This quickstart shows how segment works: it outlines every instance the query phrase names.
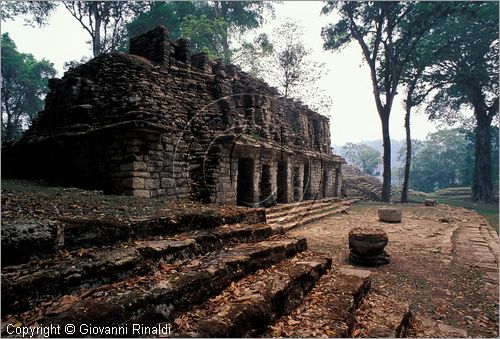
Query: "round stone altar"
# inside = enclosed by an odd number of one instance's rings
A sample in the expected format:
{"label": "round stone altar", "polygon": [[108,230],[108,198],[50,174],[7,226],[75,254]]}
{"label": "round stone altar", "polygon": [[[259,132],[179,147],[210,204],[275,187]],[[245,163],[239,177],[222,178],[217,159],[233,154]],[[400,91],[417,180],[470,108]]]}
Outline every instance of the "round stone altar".
{"label": "round stone altar", "polygon": [[400,209],[391,207],[383,207],[378,209],[378,216],[380,221],[392,223],[397,223],[401,222],[402,217],[402,213]]}
{"label": "round stone altar", "polygon": [[380,228],[376,227],[356,227],[349,232],[349,247],[350,251],[349,258],[353,263],[365,266],[374,266],[383,265],[389,263],[389,255],[385,252],[385,247],[388,243],[388,238],[387,233]]}

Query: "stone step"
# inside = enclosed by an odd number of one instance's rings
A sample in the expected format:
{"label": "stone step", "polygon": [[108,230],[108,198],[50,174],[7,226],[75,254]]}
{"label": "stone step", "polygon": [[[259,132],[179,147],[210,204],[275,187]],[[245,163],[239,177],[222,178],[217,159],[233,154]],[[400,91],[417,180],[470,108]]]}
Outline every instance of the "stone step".
{"label": "stone step", "polygon": [[275,232],[286,232],[294,228],[318,221],[325,218],[341,213],[345,213],[351,206],[342,206],[340,207],[334,207],[323,210],[314,211],[310,214],[296,221],[293,221],[282,224],[271,224]]}
{"label": "stone step", "polygon": [[298,202],[283,204],[279,204],[270,208],[266,208],[265,210],[265,214],[268,215],[275,213],[293,210],[301,207],[308,206],[320,203],[334,203],[342,201],[342,199],[340,198],[327,198],[325,199],[305,200]]}
{"label": "stone step", "polygon": [[351,334],[354,337],[376,338],[379,337],[390,337],[395,338],[408,337],[411,325],[413,321],[413,316],[408,303],[404,301],[400,301],[383,294],[378,291],[372,291],[364,300],[362,305],[355,313],[355,322]]}
{"label": "stone step", "polygon": [[[30,318],[25,312],[22,316],[8,316],[8,322],[19,321],[28,326],[35,322],[45,325],[88,324],[95,326],[127,326],[133,323],[152,324],[164,321],[169,322],[178,314],[190,306],[198,304],[219,293],[233,282],[260,269],[268,267],[307,249],[307,243],[304,237],[299,239],[284,239],[240,244],[212,253],[201,260],[196,259],[181,266],[164,264],[148,276],[134,277],[111,284],[104,285],[90,290],[81,290],[77,293],[37,305],[32,311],[37,315]],[[75,336],[83,336],[78,327]],[[29,317],[32,323],[25,323]]]}
{"label": "stone step", "polygon": [[232,215],[226,216],[208,213],[206,214],[195,212],[191,214],[185,214],[171,218],[163,216],[139,218],[131,218],[126,221],[107,219],[100,219],[100,220],[80,218],[64,219],[64,246],[71,248],[77,247],[100,246],[113,244],[119,241],[128,241],[132,239],[139,239],[155,235],[174,235],[183,232],[197,230],[209,230],[223,225],[241,223],[250,224],[261,223],[265,222],[265,214],[263,209],[249,209]]}
{"label": "stone step", "polygon": [[261,270],[252,275],[232,284],[219,295],[179,316],[174,322],[180,325],[172,331],[179,337],[253,337],[263,332],[269,324],[273,322],[279,317],[290,312],[302,302],[304,298],[318,280],[331,266],[331,259],[320,255],[305,252],[290,261],[282,262],[267,269]]}
{"label": "stone step", "polygon": [[155,237],[142,241],[133,241],[116,245],[114,247],[83,249],[61,253],[53,258],[31,262],[26,264],[4,267],[2,271],[2,283],[4,294],[2,300],[2,309],[6,312],[19,312],[33,306],[37,302],[51,296],[56,296],[71,292],[81,288],[90,288],[125,278],[129,276],[149,274],[155,268],[158,262],[165,263],[171,263],[177,260],[184,260],[216,250],[231,242],[240,242],[261,241],[272,235],[272,227],[264,224],[240,225],[222,225],[209,231],[199,231],[185,232],[173,237]]}
{"label": "stone step", "polygon": [[354,326],[356,309],[360,307],[371,286],[371,272],[366,270],[335,267],[320,278],[313,289],[307,296],[302,304],[295,309],[291,313],[280,318],[264,332],[263,337],[349,337]]}
{"label": "stone step", "polygon": [[271,220],[266,216],[268,223],[274,225],[279,224],[283,225],[298,221],[312,215],[322,213],[323,211],[330,210],[336,208],[340,208],[340,211],[346,211],[342,207],[346,206],[350,207],[352,203],[358,201],[358,199],[350,199],[335,203],[321,203],[315,204],[311,206],[307,209],[303,209],[303,211],[290,211],[289,214],[285,214],[284,213],[285,217],[275,219],[272,215]]}
{"label": "stone step", "polygon": [[287,221],[291,221],[291,218],[299,218],[319,209],[323,209],[334,206],[334,203],[321,203],[309,204],[304,206],[298,207],[296,209],[281,211],[279,212],[266,214],[266,223],[282,223]]}
{"label": "stone step", "polygon": [[63,249],[72,249],[85,247],[108,246],[118,243],[160,235],[171,236],[183,232],[197,230],[207,230],[227,224],[245,223],[252,224],[265,222],[265,216],[264,209],[246,209],[226,215],[214,212],[210,213],[188,213],[177,215],[171,211],[167,214],[173,217],[160,216],[150,216],[142,218],[132,217],[125,220],[107,217],[88,217],[60,218],[54,221],[43,221],[18,219],[2,221],[2,266],[22,264],[34,259],[46,258]]}

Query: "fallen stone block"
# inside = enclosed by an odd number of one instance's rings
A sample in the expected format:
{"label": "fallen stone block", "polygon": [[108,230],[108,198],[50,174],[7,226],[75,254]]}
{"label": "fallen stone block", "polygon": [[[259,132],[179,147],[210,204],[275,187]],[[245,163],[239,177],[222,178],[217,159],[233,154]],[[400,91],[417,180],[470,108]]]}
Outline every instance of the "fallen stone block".
{"label": "fallen stone block", "polygon": [[1,233],[1,244],[2,266],[15,265],[22,263],[34,258],[44,257],[57,249],[60,245],[61,227],[59,223],[51,221],[27,220],[17,219],[15,220],[2,222]]}
{"label": "fallen stone block", "polygon": [[378,216],[380,221],[392,223],[397,223],[401,222],[402,217],[402,213],[400,209],[396,208],[388,207],[383,207],[378,209]]}
{"label": "fallen stone block", "polygon": [[437,200],[433,199],[425,199],[424,204],[425,202],[425,206],[437,206],[438,203]]}

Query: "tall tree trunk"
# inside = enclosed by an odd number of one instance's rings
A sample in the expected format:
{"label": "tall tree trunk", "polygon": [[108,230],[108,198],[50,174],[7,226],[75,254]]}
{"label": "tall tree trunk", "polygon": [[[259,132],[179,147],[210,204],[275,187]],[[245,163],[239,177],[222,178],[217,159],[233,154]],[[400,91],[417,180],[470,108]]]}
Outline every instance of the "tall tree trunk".
{"label": "tall tree trunk", "polygon": [[477,112],[477,108],[475,113],[477,124],[475,131],[475,163],[472,193],[472,198],[474,201],[495,202],[496,198],[493,194],[493,189],[491,173],[491,131],[490,133],[491,118],[484,112]]}
{"label": "tall tree trunk", "polygon": [[405,123],[406,141],[406,154],[405,163],[404,178],[403,185],[401,193],[401,203],[408,203],[409,179],[410,174],[412,147],[411,136],[410,123],[411,103],[407,102],[406,107]]}
{"label": "tall tree trunk", "polygon": [[219,2],[221,6],[220,9],[220,13],[216,2],[215,6],[216,12],[216,17],[220,15],[224,20],[226,23],[226,30],[223,37],[222,38],[221,44],[223,49],[223,56],[225,63],[230,63],[231,61],[231,53],[229,45],[229,25],[227,25],[228,12],[229,8],[228,7],[228,3],[224,1],[220,1],[222,2]]}
{"label": "tall tree trunk", "polygon": [[94,29],[92,39],[93,55],[94,57],[98,56],[101,52],[101,40],[100,36],[101,22],[101,17],[99,11],[99,7],[97,2],[91,2],[89,5],[89,15],[90,17],[94,17],[95,22],[94,23]]}
{"label": "tall tree trunk", "polygon": [[391,145],[389,129],[389,113],[385,111],[380,116],[382,124],[383,144],[383,176],[382,197],[382,201],[386,202],[390,202],[391,190]]}

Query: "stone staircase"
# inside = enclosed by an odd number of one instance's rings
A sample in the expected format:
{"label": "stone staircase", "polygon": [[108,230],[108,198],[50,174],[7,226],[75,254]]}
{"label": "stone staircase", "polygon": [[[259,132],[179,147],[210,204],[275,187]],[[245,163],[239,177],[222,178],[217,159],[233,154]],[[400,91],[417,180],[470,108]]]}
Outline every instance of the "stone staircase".
{"label": "stone staircase", "polygon": [[[59,242],[51,251],[19,259],[15,264],[7,264],[2,267],[2,336],[9,336],[6,325],[13,324],[17,326],[58,325],[64,330],[68,324],[87,324],[83,327],[77,326],[74,333],[59,332],[55,337],[67,336],[118,337],[158,336],[157,333],[137,332],[133,324],[141,324],[142,328],[158,328],[165,325],[171,330],[170,336],[235,337],[269,335],[287,318],[312,306],[327,289],[331,295],[325,295],[321,302],[331,308],[323,316],[335,314],[335,324],[330,325],[340,336],[350,336],[356,328],[356,312],[369,290],[370,276],[360,277],[332,266],[332,260],[323,254],[308,251],[306,238],[288,237],[285,230],[347,209],[352,201],[331,199],[290,205],[278,205],[269,211],[267,225],[263,213],[251,209],[233,218],[209,218],[200,216],[175,220],[156,218],[130,220],[125,223],[107,220],[74,219],[61,222],[57,235]],[[121,328],[122,332],[101,332],[105,328]],[[287,336],[301,333],[285,330]],[[176,224],[174,231],[165,224]]]}
{"label": "stone staircase", "polygon": [[378,178],[367,174],[355,166],[347,164],[342,165],[343,176],[342,189],[344,194],[348,197],[359,197],[366,200],[370,200],[379,201],[381,198],[382,184]]}
{"label": "stone staircase", "polygon": [[271,225],[273,229],[276,233],[280,228],[285,232],[293,228],[321,220],[321,219],[329,217],[333,215],[346,212],[354,202],[359,200],[356,198],[350,199],[330,198],[317,200],[308,200],[297,203],[285,204],[280,204],[265,210],[267,224]]}

